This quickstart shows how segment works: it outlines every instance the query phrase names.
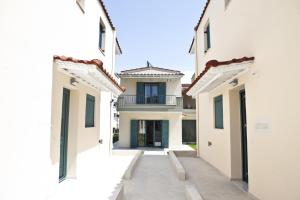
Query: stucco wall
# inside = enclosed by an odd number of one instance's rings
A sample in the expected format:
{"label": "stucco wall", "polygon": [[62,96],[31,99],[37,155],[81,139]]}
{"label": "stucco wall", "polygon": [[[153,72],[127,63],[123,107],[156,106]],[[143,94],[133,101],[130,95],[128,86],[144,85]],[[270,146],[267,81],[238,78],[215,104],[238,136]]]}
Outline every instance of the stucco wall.
{"label": "stucco wall", "polygon": [[[0,4],[0,25],[1,29],[0,36],[0,44],[1,72],[0,87],[3,94],[0,99],[0,119],[1,123],[0,130],[1,135],[0,146],[0,156],[2,160],[0,175],[0,199],[29,199],[38,200],[43,199],[50,194],[58,183],[58,165],[52,162],[51,143],[53,126],[51,122],[52,79],[53,61],[53,55],[61,55],[70,56],[81,59],[91,59],[98,58],[104,62],[104,67],[111,73],[113,68],[114,35],[97,0],[86,1],[86,14],[82,13],[75,1],[60,0],[46,1],[32,0],[20,1],[2,0]],[[107,29],[107,36],[105,57],[98,49],[98,27],[100,15],[102,16]],[[110,98],[102,97],[100,102],[106,102],[106,110]],[[101,114],[102,119],[109,119],[109,115],[107,111]],[[88,145],[81,143],[78,148],[87,149]],[[109,124],[105,121],[100,123]]]}
{"label": "stucco wall", "polygon": [[[80,160],[76,158],[80,154],[85,154],[90,152],[88,151],[96,147],[99,149],[99,145],[98,141],[100,137],[100,107],[100,92],[84,84],[79,84],[75,87],[70,84],[70,77],[58,71],[56,65],[54,65],[53,74],[53,84],[52,107],[52,120],[51,149],[51,159],[53,164],[59,165],[60,149],[61,120],[63,87],[70,90],[70,99],[69,128],[68,135],[69,133],[68,144],[68,158],[67,163],[68,165],[67,176],[73,178],[77,177],[76,168],[77,170],[77,162],[79,165],[87,162],[91,164],[91,161],[85,160]],[[95,97],[95,127],[86,128],[85,125],[86,103],[86,96],[87,94],[91,95]],[[99,158],[97,155],[95,159]],[[84,159],[82,155],[81,158]]]}
{"label": "stucco wall", "polygon": [[120,126],[119,143],[120,147],[130,147],[130,121],[133,120],[169,120],[169,148],[180,148],[182,143],[182,137],[181,133],[182,127],[182,114],[180,113],[169,113],[163,112],[165,113],[155,112],[120,112]]}
{"label": "stucco wall", "polygon": [[126,78],[122,78],[120,84],[126,88],[126,90],[124,93],[124,95],[136,95],[136,83],[139,82],[166,82],[166,95],[174,95],[178,97],[180,97],[182,96],[181,91],[181,79],[167,79],[169,80],[163,79],[154,79],[146,78],[142,79]]}
{"label": "stucco wall", "polygon": [[[300,137],[297,120],[300,109],[298,105],[300,97],[296,91],[300,90],[298,75],[300,71],[297,58],[300,50],[300,42],[299,38],[300,30],[300,2],[296,0],[281,1],[277,0],[232,1],[226,9],[223,1],[212,0],[197,33],[197,72],[200,73],[208,60],[215,59],[222,61],[245,56],[254,56],[255,60],[250,72],[239,79],[240,86],[244,84],[246,93],[249,175],[249,191],[257,197],[264,200],[290,199],[295,200],[300,198],[299,186],[298,181],[300,177],[300,163],[299,158],[300,147],[298,143]],[[231,158],[235,156],[231,148],[234,139],[229,137],[237,131],[234,122],[230,121],[230,116],[237,122],[230,105],[231,88],[228,84],[208,94],[202,94],[198,96],[198,118],[200,155],[211,163],[229,177],[236,178],[240,175],[235,169],[237,160]],[[224,130],[213,129],[213,97],[223,93],[224,117]],[[209,20],[211,29],[211,48],[205,55],[203,44],[203,26]],[[260,124],[267,125],[267,130],[262,130],[256,127]],[[212,141],[213,145],[208,148],[207,141]]]}

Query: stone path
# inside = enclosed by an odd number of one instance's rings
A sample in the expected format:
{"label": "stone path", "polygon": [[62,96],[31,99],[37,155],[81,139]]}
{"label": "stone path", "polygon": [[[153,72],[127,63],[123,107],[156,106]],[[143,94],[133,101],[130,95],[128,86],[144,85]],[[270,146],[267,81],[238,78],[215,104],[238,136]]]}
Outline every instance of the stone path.
{"label": "stone path", "polygon": [[198,191],[205,200],[253,200],[248,193],[244,191],[237,187],[234,183],[230,181],[217,170],[200,158],[184,157],[177,157],[183,166],[186,170],[188,175],[188,181],[194,183]]}
{"label": "stone path", "polygon": [[84,172],[76,179],[68,179],[59,184],[58,185],[53,192],[53,194],[48,197],[47,200],[109,200],[118,185],[122,180],[123,175],[130,163],[133,158],[133,155],[124,155],[120,156],[101,157],[100,162],[92,166],[86,166],[86,169],[82,169]]}
{"label": "stone path", "polygon": [[132,179],[124,181],[125,188],[124,199],[127,200],[185,200],[184,186],[184,182],[180,181],[177,177],[172,167],[169,159],[167,155],[163,152],[148,152],[146,151],[139,161],[139,162],[134,172]]}

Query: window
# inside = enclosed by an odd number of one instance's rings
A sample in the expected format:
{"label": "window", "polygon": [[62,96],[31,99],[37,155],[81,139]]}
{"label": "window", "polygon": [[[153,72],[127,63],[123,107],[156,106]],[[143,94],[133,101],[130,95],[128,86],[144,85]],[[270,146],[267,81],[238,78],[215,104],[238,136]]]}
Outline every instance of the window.
{"label": "window", "polygon": [[210,25],[208,22],[204,29],[204,35],[205,43],[204,41],[205,47],[205,53],[211,48],[211,44],[210,31]]}
{"label": "window", "polygon": [[158,89],[159,85],[156,83],[145,83],[145,89],[144,93],[145,95],[145,99],[146,103],[151,104],[158,104],[159,102]]}
{"label": "window", "polygon": [[86,100],[86,110],[85,123],[85,127],[94,127],[94,122],[95,106],[95,97],[88,94],[87,93]]}
{"label": "window", "polygon": [[99,49],[103,51],[104,53],[105,49],[105,37],[106,29],[104,24],[102,20],[100,20],[99,31]]}
{"label": "window", "polygon": [[215,97],[214,100],[214,104],[215,124],[215,128],[219,129],[223,129],[224,128],[223,125],[223,101],[222,94],[221,96]]}
{"label": "window", "polygon": [[85,11],[85,0],[76,0],[76,2],[79,7],[84,14]]}
{"label": "window", "polygon": [[227,7],[231,1],[232,0],[225,0],[225,8],[227,8]]}

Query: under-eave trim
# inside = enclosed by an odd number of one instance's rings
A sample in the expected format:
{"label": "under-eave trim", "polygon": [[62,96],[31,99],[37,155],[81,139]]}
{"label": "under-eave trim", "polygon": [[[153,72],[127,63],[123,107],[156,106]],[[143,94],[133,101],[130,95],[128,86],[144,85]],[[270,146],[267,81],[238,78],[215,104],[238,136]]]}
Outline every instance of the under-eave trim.
{"label": "under-eave trim", "polygon": [[[192,83],[184,92],[184,93],[188,95],[190,94],[189,91],[192,90],[193,87],[211,70],[213,69],[211,68],[216,68],[220,66],[222,66],[234,64],[240,64],[244,62],[249,62],[254,61],[255,58],[253,57],[244,57],[242,58],[229,60],[227,61],[223,61],[211,60],[206,63],[206,67],[205,68]],[[217,74],[213,79],[215,79],[219,78]],[[209,84],[215,80],[211,80],[206,84]]]}

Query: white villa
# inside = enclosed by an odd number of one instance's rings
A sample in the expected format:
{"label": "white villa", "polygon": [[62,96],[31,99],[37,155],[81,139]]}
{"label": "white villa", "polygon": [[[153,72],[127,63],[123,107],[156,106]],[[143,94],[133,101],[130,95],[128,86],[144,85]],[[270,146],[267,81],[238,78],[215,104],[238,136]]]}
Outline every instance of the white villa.
{"label": "white villa", "polygon": [[121,80],[121,85],[125,87],[126,91],[118,98],[118,110],[120,114],[120,122],[119,147],[124,148],[150,147],[169,148],[173,149],[180,148],[182,144],[182,134],[183,102],[181,80],[183,74],[179,71],[155,67],[148,64],[148,66],[144,67],[126,70],[118,74]]}
{"label": "white villa", "polygon": [[195,35],[190,50],[195,56],[196,65],[195,70],[196,78],[190,87],[186,89],[186,93],[196,98],[197,110],[197,129],[198,155],[215,167],[230,179],[240,181],[252,195],[262,200],[300,200],[299,184],[300,172],[299,146],[300,138],[299,122],[300,106],[299,62],[300,44],[300,0],[288,0],[284,1],[274,0],[208,0],[200,19],[195,29]]}
{"label": "white villa", "polygon": [[19,1],[4,0],[0,2],[0,30],[1,86],[2,95],[0,99],[1,121],[0,131],[1,135],[0,146],[1,167],[0,174],[0,200],[13,199],[27,199],[36,200],[47,199],[52,193],[54,188],[65,179],[80,179],[86,174],[93,174],[101,162],[102,155],[108,155],[112,145],[112,98],[121,94],[124,90],[117,82],[114,77],[115,65],[115,56],[122,53],[116,37],[116,31],[102,0],[77,0],[72,1],[64,0],[41,1],[37,0]]}

